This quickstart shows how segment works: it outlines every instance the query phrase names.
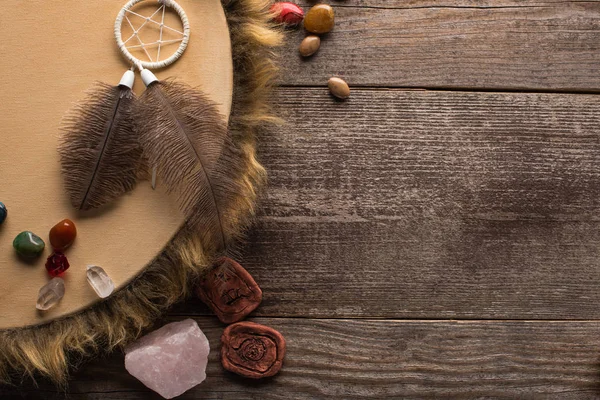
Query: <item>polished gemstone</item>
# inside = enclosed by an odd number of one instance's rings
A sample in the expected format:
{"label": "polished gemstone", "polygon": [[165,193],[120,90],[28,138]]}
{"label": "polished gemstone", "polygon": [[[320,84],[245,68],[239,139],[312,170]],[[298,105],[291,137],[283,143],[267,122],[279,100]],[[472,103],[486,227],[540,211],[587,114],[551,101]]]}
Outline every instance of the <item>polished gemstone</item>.
{"label": "polished gemstone", "polygon": [[25,258],[33,258],[39,256],[43,251],[45,247],[45,243],[40,237],[33,233],[29,231],[25,231],[18,234],[13,241],[13,246],[17,253],[21,256]]}
{"label": "polished gemstone", "polygon": [[125,348],[125,367],[129,373],[135,377],[148,387],[165,398],[170,399],[181,394],[204,381],[206,377],[205,371],[210,350],[209,341],[193,319],[187,319],[182,321],[168,324],[152,332]]}
{"label": "polished gemstone", "polygon": [[299,53],[304,57],[308,57],[314,54],[319,50],[321,42],[319,36],[314,35],[310,35],[305,37],[301,43],[299,47]]}
{"label": "polished gemstone", "polygon": [[280,371],[286,351],[286,343],[284,337],[276,330],[267,326],[249,322],[240,322],[228,326],[223,333],[221,339],[221,362],[225,369],[245,377],[257,379],[273,376]]}
{"label": "polished gemstone", "polygon": [[317,4],[310,9],[307,13],[304,20],[304,26],[307,31],[318,34],[328,33],[334,28],[334,11],[332,7],[326,4]]}
{"label": "polished gemstone", "polygon": [[299,6],[294,3],[290,2],[275,2],[271,7],[270,11],[275,21],[289,26],[295,26],[299,24],[303,20],[304,16],[304,12]]}
{"label": "polished gemstone", "polygon": [[47,259],[45,266],[49,274],[54,277],[58,276],[65,272],[70,266],[66,256],[61,252],[57,251],[50,255]]}
{"label": "polished gemstone", "polygon": [[37,310],[48,310],[59,302],[63,297],[65,293],[65,289],[64,280],[56,276],[43,286],[40,288],[36,305]]}
{"label": "polished gemstone", "polygon": [[88,265],[86,275],[87,273],[87,280],[91,287],[92,287],[99,297],[104,298],[108,297],[114,290],[114,286],[113,282],[104,269],[98,266],[92,265]]}
{"label": "polished gemstone", "polygon": [[0,203],[0,224],[2,224],[5,220],[8,214],[8,212],[6,207],[1,201]]}
{"label": "polished gemstone", "polygon": [[51,228],[49,235],[50,242],[53,248],[59,251],[63,251],[71,245],[74,241],[77,235],[77,231],[75,225],[72,221],[68,219],[64,219]]}
{"label": "polished gemstone", "polygon": [[346,99],[350,97],[350,87],[343,79],[335,77],[331,77],[328,82],[328,86],[331,94],[340,99]]}

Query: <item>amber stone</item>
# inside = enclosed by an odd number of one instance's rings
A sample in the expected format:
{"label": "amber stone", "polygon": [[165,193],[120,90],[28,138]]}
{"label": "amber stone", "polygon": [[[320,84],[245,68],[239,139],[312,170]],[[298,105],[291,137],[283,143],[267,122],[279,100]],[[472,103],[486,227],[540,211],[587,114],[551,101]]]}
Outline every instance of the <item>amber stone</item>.
{"label": "amber stone", "polygon": [[270,327],[250,322],[240,322],[227,327],[221,337],[221,361],[224,368],[242,376],[255,379],[269,377],[278,373],[281,369],[286,350],[285,340],[281,333]]}
{"label": "amber stone", "polygon": [[232,259],[224,257],[220,259],[201,282],[197,290],[197,294],[202,301],[210,307],[222,323],[233,323],[241,320],[258,307],[262,299],[262,291],[249,273],[238,263]]}
{"label": "amber stone", "polygon": [[72,221],[68,219],[64,219],[51,228],[49,235],[50,242],[52,246],[55,250],[62,251],[69,247],[74,241],[77,235],[77,231],[75,225]]}
{"label": "amber stone", "polygon": [[349,98],[350,94],[350,87],[343,79],[335,77],[331,77],[328,82],[328,86],[331,94],[340,99],[345,99]]}
{"label": "amber stone", "polygon": [[309,10],[304,19],[304,26],[307,31],[318,34],[328,33],[334,28],[334,11],[331,6],[324,4],[319,4],[314,6]]}
{"label": "amber stone", "polygon": [[314,54],[318,51],[320,47],[321,41],[319,37],[315,35],[309,35],[300,43],[299,50],[300,54],[304,57],[308,57]]}

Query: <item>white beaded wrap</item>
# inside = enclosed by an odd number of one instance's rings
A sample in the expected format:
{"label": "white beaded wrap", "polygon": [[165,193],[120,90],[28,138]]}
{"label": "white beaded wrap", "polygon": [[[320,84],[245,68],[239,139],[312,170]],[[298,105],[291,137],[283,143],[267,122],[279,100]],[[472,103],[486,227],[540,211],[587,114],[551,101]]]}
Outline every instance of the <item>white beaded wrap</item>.
{"label": "white beaded wrap", "polygon": [[123,55],[138,68],[155,69],[163,68],[171,64],[181,57],[186,48],[189,41],[190,33],[190,27],[188,18],[182,7],[175,0],[156,0],[158,3],[171,8],[179,15],[183,26],[183,38],[176,52],[166,59],[161,61],[143,61],[133,56],[127,48],[122,38],[121,29],[123,21],[128,10],[137,4],[145,0],[130,0],[120,11],[116,19],[114,27],[114,33],[117,44]]}

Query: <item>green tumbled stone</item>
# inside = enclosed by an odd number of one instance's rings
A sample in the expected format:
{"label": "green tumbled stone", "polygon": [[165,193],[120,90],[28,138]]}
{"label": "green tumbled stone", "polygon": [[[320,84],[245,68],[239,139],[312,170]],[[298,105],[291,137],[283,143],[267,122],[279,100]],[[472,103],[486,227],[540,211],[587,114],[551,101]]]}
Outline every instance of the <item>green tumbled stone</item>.
{"label": "green tumbled stone", "polygon": [[39,256],[43,251],[45,247],[45,243],[40,237],[29,231],[25,231],[18,234],[13,241],[13,246],[18,254],[23,257],[27,258],[31,258]]}

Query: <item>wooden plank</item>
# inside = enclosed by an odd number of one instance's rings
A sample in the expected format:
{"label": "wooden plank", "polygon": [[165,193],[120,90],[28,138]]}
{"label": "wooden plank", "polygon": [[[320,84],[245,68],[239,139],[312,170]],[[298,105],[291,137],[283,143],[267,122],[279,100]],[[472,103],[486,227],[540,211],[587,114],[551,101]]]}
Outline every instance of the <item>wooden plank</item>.
{"label": "wooden plank", "polygon": [[[600,11],[600,1],[527,1],[506,0],[490,1],[455,0],[449,1],[391,0],[356,0],[351,1],[332,1],[336,12],[336,29],[324,39],[321,50],[308,61],[301,59],[296,48],[306,33],[301,29],[289,31],[282,59],[286,71],[282,79],[284,85],[324,85],[330,76],[337,75],[345,77],[352,86],[473,89],[546,90],[553,91],[600,91],[600,75],[597,68],[600,62],[600,33],[596,19]],[[307,8],[314,3],[305,1],[301,3]]]}
{"label": "wooden plank", "polygon": [[[598,356],[600,341],[600,322],[464,321],[392,321],[281,319],[259,319],[255,321],[279,329],[286,337],[288,349],[282,372],[274,378],[260,382],[244,380],[223,371],[218,358],[219,337],[223,329],[213,318],[199,318],[199,323],[211,342],[207,381],[182,396],[181,399],[224,399],[377,398],[414,398],[418,397],[457,398],[489,397],[582,399],[597,398],[600,391]],[[116,354],[106,359],[93,362],[74,375],[69,388],[69,399],[159,399],[125,371],[122,355]],[[4,396],[20,394],[28,398],[63,399],[64,393],[56,393],[51,386],[43,382],[39,388],[26,387],[4,392]]]}
{"label": "wooden plank", "polygon": [[[280,89],[275,100],[288,123],[262,137],[260,155],[270,174],[270,185],[243,261],[265,292],[258,316],[516,319],[600,319],[600,310],[600,130],[600,96],[589,95],[356,90],[348,102],[333,101],[325,89]],[[176,313],[206,313],[199,301],[192,301]]]}

